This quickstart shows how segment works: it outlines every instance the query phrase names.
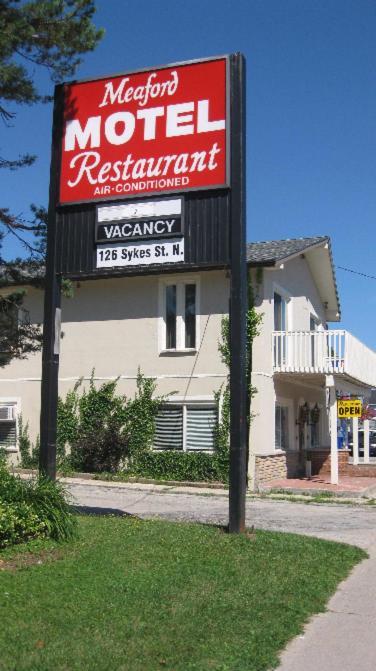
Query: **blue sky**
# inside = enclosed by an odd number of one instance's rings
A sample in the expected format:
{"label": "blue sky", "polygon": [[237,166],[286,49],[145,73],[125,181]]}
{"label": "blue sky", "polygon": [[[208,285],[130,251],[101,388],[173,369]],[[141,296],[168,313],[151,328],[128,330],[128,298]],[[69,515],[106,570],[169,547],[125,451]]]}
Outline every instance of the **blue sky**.
{"label": "blue sky", "polygon": [[[376,217],[376,3],[372,0],[223,0],[192,0],[188,3],[170,0],[97,0],[96,24],[106,29],[105,37],[95,53],[87,55],[77,74],[78,78],[125,71],[176,61],[242,51],[247,59],[247,197],[248,240],[263,240],[328,234],[331,238],[335,264],[375,276]],[[19,109],[13,128],[1,127],[0,154],[9,157],[22,152],[38,153],[38,160],[32,168],[1,175],[1,204],[27,216],[29,202],[47,204],[51,131],[51,106]],[[376,350],[376,281],[336,269],[343,319],[341,325]],[[11,257],[19,252],[14,243],[6,238],[4,256]],[[37,74],[44,91],[51,88],[47,77]]]}

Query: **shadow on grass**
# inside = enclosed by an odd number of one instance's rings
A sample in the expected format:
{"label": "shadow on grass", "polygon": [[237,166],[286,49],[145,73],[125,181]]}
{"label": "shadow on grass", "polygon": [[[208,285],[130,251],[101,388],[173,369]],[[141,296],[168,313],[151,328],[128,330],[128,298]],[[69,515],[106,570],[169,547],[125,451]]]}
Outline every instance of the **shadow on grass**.
{"label": "shadow on grass", "polygon": [[[116,508],[87,506],[71,506],[72,512],[73,512],[79,515],[90,516],[104,516],[125,517],[147,522],[148,520],[137,515]],[[201,526],[206,528],[210,527],[227,534],[229,533],[229,529],[228,525],[219,524],[219,523],[194,522],[186,520],[185,524],[193,524],[197,526]],[[254,536],[254,527],[252,526],[244,531],[245,535],[250,536]],[[163,521],[163,517],[157,520],[159,521]],[[181,524],[183,522],[176,522],[177,524]],[[171,519],[166,521],[171,522]]]}
{"label": "shadow on grass", "polygon": [[81,515],[111,516],[122,517],[130,517],[136,519],[143,519],[136,515],[119,509],[106,507],[79,506],[72,506],[72,512]]}

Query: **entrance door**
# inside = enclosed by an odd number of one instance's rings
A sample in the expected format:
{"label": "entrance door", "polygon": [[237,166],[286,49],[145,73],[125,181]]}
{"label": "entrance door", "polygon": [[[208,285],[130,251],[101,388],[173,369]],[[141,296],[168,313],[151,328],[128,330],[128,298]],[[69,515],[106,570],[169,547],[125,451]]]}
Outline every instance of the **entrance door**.
{"label": "entrance door", "polygon": [[298,447],[299,451],[298,454],[298,460],[300,475],[305,475],[307,455],[306,451],[309,446],[307,444],[307,426],[309,422],[309,407],[307,402],[300,402],[298,409]]}

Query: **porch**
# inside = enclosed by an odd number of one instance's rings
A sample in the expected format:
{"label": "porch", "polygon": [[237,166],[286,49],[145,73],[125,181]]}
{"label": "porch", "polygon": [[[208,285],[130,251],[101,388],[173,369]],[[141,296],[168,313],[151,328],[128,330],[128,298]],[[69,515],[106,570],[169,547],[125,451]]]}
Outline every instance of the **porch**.
{"label": "porch", "polygon": [[376,352],[368,347],[349,332],[344,330],[320,330],[316,331],[274,331],[272,335],[273,369],[274,373],[319,374],[345,376],[362,384],[371,387],[376,385]]}
{"label": "porch", "polygon": [[311,384],[321,384],[325,392],[325,405],[328,427],[326,447],[316,444],[317,449],[305,450],[306,474],[329,476],[332,484],[337,486],[340,476],[376,476],[376,421],[367,419],[359,424],[358,418],[348,419],[346,427],[337,421],[337,398],[345,396],[357,396],[364,401],[370,393],[371,387],[376,385],[376,353],[361,342],[350,333],[344,330],[323,330],[319,331],[273,331],[272,353],[274,378],[282,380],[309,380]]}

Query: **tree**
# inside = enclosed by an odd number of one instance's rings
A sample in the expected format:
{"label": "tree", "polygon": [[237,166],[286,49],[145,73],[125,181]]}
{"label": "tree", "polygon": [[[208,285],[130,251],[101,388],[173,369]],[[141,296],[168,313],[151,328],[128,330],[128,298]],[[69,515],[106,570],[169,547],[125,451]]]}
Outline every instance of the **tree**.
{"label": "tree", "polygon": [[[48,71],[51,81],[55,83],[71,78],[81,61],[82,55],[94,49],[103,35],[103,31],[96,28],[92,21],[95,11],[94,0],[31,0],[27,2],[19,0],[0,0],[0,121],[6,126],[14,122],[17,106],[49,103],[53,97],[38,90],[35,80],[35,71],[43,68]],[[0,284],[8,283],[10,273],[15,284],[19,283],[25,267],[37,259],[42,260],[45,252],[46,226],[46,211],[44,207],[31,205],[31,218],[27,220],[13,214],[6,205],[0,204],[0,261],[2,265]],[[0,367],[15,357],[22,358],[42,345],[39,329],[28,323],[26,312],[22,310],[23,292],[16,291],[5,297],[0,297]],[[4,235],[10,233],[24,244],[29,256],[28,260],[5,263],[1,255],[1,243]],[[16,170],[33,164],[36,157],[29,154],[13,157],[5,157],[0,154],[0,169]],[[30,232],[33,236],[30,242]]]}

